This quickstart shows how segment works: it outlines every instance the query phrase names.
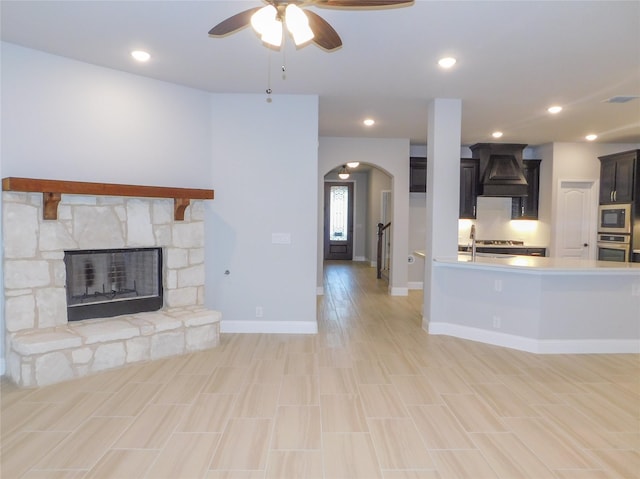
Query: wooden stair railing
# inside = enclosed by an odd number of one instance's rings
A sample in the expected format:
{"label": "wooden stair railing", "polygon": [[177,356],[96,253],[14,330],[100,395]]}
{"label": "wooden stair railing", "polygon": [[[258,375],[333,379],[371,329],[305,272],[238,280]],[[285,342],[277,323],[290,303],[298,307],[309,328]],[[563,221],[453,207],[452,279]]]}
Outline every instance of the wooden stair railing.
{"label": "wooden stair railing", "polygon": [[377,259],[376,263],[377,273],[377,279],[381,279],[382,275],[382,260],[383,238],[384,232],[391,226],[391,221],[384,226],[382,222],[377,224],[378,229],[377,238]]}

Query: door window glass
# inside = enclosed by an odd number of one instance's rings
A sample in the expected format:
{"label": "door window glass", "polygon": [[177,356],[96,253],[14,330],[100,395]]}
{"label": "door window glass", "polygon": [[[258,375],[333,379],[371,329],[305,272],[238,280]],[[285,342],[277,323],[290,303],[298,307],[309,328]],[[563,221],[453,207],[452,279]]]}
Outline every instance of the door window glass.
{"label": "door window glass", "polygon": [[348,186],[344,185],[337,186],[331,186],[330,193],[330,241],[348,241],[348,201],[349,199]]}

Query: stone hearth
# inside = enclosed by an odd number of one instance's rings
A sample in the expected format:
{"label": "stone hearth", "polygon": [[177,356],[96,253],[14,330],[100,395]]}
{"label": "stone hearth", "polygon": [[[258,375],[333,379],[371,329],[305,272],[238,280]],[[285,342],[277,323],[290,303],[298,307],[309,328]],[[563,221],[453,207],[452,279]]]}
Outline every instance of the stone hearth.
{"label": "stone hearth", "polygon": [[[7,375],[20,386],[41,386],[129,364],[212,347],[218,345],[220,312],[204,309],[204,202],[192,201],[184,213],[184,221],[175,221],[173,199],[111,196],[63,195],[57,207],[57,220],[43,220],[44,201],[42,193],[4,191],[3,196],[4,283],[5,305],[6,361]],[[163,270],[164,306],[160,311],[68,322],[66,300],[64,250],[134,247],[161,247],[163,252]]]}

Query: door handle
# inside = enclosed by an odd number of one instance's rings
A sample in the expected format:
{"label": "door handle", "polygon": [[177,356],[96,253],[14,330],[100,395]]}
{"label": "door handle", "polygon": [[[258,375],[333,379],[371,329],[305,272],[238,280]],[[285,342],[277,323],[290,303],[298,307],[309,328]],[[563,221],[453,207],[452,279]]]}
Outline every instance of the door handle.
{"label": "door handle", "polygon": [[584,247],[588,247],[589,246],[588,243],[584,243],[583,246]]}
{"label": "door handle", "polygon": [[617,201],[617,190],[614,190],[613,195],[613,201]]}
{"label": "door handle", "polygon": [[614,194],[613,189],[610,193],[610,200],[611,202],[615,201],[613,199]]}

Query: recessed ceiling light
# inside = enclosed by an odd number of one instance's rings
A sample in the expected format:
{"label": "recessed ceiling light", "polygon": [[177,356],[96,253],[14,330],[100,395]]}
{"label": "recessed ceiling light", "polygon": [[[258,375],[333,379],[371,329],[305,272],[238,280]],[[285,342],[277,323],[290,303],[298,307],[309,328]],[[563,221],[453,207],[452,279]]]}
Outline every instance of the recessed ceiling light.
{"label": "recessed ceiling light", "polygon": [[504,134],[500,131],[496,131],[492,133],[492,137],[495,138],[501,138],[503,135]]}
{"label": "recessed ceiling light", "polygon": [[372,118],[368,118],[364,120],[363,123],[366,126],[373,126],[375,124],[375,120],[371,119]]}
{"label": "recessed ceiling light", "polygon": [[589,134],[585,136],[585,139],[588,141],[593,141],[597,139],[598,137],[598,135],[594,134]]}
{"label": "recessed ceiling light", "polygon": [[556,114],[562,111],[563,108],[561,106],[555,105],[548,108],[547,111],[552,114]]}
{"label": "recessed ceiling light", "polygon": [[438,63],[441,67],[447,69],[453,67],[456,63],[456,59],[452,57],[444,57],[439,60]]}
{"label": "recessed ceiling light", "polygon": [[146,62],[150,59],[150,55],[148,52],[140,50],[136,50],[131,52],[131,56],[138,61],[142,62]]}

